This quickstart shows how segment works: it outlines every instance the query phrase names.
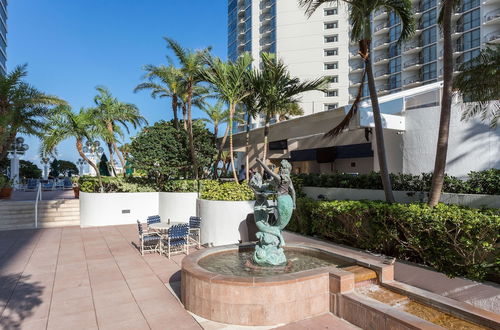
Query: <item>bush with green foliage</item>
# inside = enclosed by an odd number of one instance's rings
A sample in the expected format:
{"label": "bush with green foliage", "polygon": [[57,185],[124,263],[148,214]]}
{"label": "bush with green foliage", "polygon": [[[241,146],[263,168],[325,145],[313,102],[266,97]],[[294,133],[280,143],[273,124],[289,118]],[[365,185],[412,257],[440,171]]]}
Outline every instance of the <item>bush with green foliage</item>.
{"label": "bush with green foliage", "polygon": [[199,191],[201,186],[205,180],[168,180],[163,186],[163,187],[162,191],[167,192],[197,192]]}
{"label": "bush with green foliage", "polygon": [[[136,170],[146,172],[147,176],[153,179],[156,183],[160,187],[169,180],[180,178],[191,178],[193,171],[188,142],[188,137],[186,131],[182,129],[176,129],[171,122],[160,121],[151,126],[146,127],[134,138],[130,144],[129,153],[129,159],[132,167]],[[193,124],[194,143],[199,167],[199,173],[204,173],[203,169],[210,168],[217,151],[213,143],[213,134],[207,129],[201,121],[195,121]]]}
{"label": "bush with green foliage", "polygon": [[315,201],[305,198],[298,198],[297,207],[287,229],[307,235],[317,235],[339,243],[415,262],[426,264],[450,276],[463,276],[481,280],[500,272],[499,236],[500,232],[500,209],[474,209],[453,205],[438,204],[434,209],[423,203],[403,204],[395,203],[391,204],[377,201]]}
{"label": "bush with green foliage", "polygon": [[245,201],[254,200],[254,193],[250,187],[244,181],[241,185],[234,181],[226,182],[212,181],[206,180],[208,181],[204,181],[201,192],[201,199],[213,200],[226,201]]}
{"label": "bush with green foliage", "polygon": [[[103,189],[103,193],[130,192],[154,192],[158,189],[146,179],[142,178],[129,177],[125,178],[121,177],[102,177]],[[95,177],[84,176],[79,178],[78,183],[80,191],[88,193],[96,193],[100,192],[99,180]]]}
{"label": "bush with green foliage", "polygon": [[12,182],[6,175],[2,174],[0,174],[0,189],[7,188],[11,188],[12,186]]}
{"label": "bush with green foliage", "polygon": [[[344,188],[361,189],[383,189],[381,179],[379,173],[371,172],[373,173],[356,175],[340,173],[324,174],[304,174],[294,175],[293,179],[299,189],[303,186]],[[444,181],[443,191],[450,193],[458,193],[481,194],[500,195],[500,169],[491,169],[479,172],[471,172],[468,177],[468,180],[461,180],[455,177],[446,175]],[[431,186],[432,178],[432,173],[424,173],[420,175],[402,174],[391,174],[391,180],[393,189],[397,191],[429,191]]]}
{"label": "bush with green foliage", "polygon": [[49,176],[56,177],[57,177],[61,174],[65,176],[69,176],[69,172],[70,173],[74,175],[78,175],[79,171],[77,167],[73,162],[64,160],[60,160],[54,159],[50,164]]}
{"label": "bush with green foliage", "polygon": [[42,171],[37,165],[30,161],[23,160],[19,160],[19,174],[20,178],[25,178],[40,179],[42,176]]}

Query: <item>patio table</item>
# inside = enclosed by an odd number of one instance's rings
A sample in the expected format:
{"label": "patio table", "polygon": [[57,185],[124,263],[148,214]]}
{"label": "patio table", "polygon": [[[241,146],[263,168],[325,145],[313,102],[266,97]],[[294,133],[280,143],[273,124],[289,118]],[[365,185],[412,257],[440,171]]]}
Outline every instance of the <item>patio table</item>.
{"label": "patio table", "polygon": [[153,223],[149,225],[149,228],[162,232],[163,232],[167,231],[170,227],[176,225],[185,224],[185,222],[160,222],[158,223]]}

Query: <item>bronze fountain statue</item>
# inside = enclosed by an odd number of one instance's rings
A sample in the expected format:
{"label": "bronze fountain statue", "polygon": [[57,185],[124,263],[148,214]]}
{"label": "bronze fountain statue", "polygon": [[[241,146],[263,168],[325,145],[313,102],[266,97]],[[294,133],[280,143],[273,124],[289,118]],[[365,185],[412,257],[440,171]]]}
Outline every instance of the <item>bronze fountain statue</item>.
{"label": "bronze fountain statue", "polygon": [[[292,213],[295,208],[295,192],[290,175],[292,168],[291,164],[286,160],[282,160],[278,174],[275,173],[259,159],[256,160],[264,169],[266,173],[270,176],[271,180],[263,180],[261,173],[256,173],[249,182],[249,186],[254,190],[256,199],[254,210],[254,216],[257,227],[259,231],[257,235],[258,240],[253,257],[253,262],[260,266],[281,266],[287,263],[283,248],[286,244],[281,233],[291,219]],[[268,201],[269,197],[276,195],[276,205],[271,206]],[[270,214],[274,214],[275,221],[271,221]]]}

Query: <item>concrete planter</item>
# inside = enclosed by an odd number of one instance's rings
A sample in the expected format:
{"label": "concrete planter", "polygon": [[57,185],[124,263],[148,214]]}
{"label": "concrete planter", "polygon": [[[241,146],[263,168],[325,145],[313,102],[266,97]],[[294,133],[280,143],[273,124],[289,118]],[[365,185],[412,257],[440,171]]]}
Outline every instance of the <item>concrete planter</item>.
{"label": "concrete planter", "polygon": [[190,216],[196,216],[196,201],[198,197],[198,193],[194,192],[159,192],[159,214],[165,221],[169,219],[176,222],[188,222]]}
{"label": "concrete planter", "polygon": [[[365,189],[336,188],[318,187],[303,187],[303,191],[308,198],[317,199],[321,195],[328,200],[385,200],[385,196],[383,190]],[[442,193],[440,201],[447,204],[453,204],[474,207],[500,208],[500,196],[496,195],[462,194]],[[428,201],[428,193],[424,192],[394,191],[394,196],[397,202],[403,203],[424,202]]]}
{"label": "concrete planter", "polygon": [[129,224],[136,223],[137,220],[144,222],[147,216],[159,214],[159,196],[157,192],[137,193],[90,193],[80,192],[80,219],[81,227],[114,225]]}
{"label": "concrete planter", "polygon": [[248,238],[247,219],[253,216],[253,211],[254,201],[218,201],[199,199],[197,201],[197,215],[202,218],[201,227],[201,243],[211,246],[217,246],[242,242],[247,242]]}

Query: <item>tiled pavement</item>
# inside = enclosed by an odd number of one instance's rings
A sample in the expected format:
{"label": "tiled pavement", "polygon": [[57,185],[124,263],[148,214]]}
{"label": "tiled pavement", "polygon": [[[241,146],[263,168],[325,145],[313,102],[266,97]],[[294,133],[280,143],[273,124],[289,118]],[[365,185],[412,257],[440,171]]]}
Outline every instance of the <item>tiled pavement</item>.
{"label": "tiled pavement", "polygon": [[[0,231],[0,329],[160,329],[231,329],[235,328],[197,318],[186,312],[177,297],[180,287],[180,264],[184,255],[176,255],[171,260],[153,253],[141,256],[132,243],[137,241],[136,227],[130,225],[81,229],[77,227],[71,227],[37,230]],[[328,314],[319,317],[284,326],[283,329],[355,329],[345,322]]]}

